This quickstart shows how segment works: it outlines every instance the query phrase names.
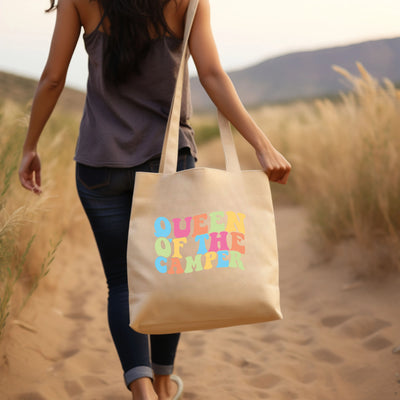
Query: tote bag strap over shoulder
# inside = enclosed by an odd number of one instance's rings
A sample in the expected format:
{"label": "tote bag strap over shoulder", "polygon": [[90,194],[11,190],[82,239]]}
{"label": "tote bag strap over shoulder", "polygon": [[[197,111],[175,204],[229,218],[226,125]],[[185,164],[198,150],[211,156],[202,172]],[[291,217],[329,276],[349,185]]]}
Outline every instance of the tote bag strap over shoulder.
{"label": "tote bag strap over shoulder", "polygon": [[146,334],[167,334],[185,331],[210,329],[276,320],[281,318],[279,290],[279,269],[274,214],[268,177],[262,170],[241,172],[229,122],[222,114],[217,114],[226,162],[226,170],[207,168],[197,168],[176,172],[183,79],[186,69],[188,40],[198,1],[191,0],[188,8],[182,58],[164,141],[159,173],[136,172],[128,241],[127,258],[130,307],[130,325],[135,331]]}
{"label": "tote bag strap over shoulder", "polygon": [[[186,16],[185,29],[182,48],[182,55],[176,85],[165,134],[160,164],[159,173],[166,174],[171,174],[176,172],[178,151],[180,116],[181,112],[182,94],[184,75],[187,60],[188,50],[188,43],[191,30],[195,16],[199,0],[190,0]],[[231,128],[229,122],[219,110],[218,113],[218,121],[221,138],[224,151],[226,166],[226,170],[232,172],[236,172],[240,171],[240,167],[235,145],[233,139]]]}

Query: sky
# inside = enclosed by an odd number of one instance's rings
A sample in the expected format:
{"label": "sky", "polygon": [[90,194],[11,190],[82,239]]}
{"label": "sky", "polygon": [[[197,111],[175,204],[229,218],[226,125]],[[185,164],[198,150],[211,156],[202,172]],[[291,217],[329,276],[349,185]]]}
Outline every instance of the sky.
{"label": "sky", "polygon": [[[212,26],[223,66],[228,71],[244,68],[273,57],[297,51],[312,50],[355,43],[365,41],[400,36],[400,0],[214,0],[210,0],[212,16]],[[0,0],[0,70],[35,78],[39,78],[47,57],[55,20],[55,13],[45,14],[44,10],[50,3],[46,0]],[[68,71],[67,85],[84,90],[87,76],[87,58],[81,38]],[[196,74],[192,63],[190,67],[191,74]]]}

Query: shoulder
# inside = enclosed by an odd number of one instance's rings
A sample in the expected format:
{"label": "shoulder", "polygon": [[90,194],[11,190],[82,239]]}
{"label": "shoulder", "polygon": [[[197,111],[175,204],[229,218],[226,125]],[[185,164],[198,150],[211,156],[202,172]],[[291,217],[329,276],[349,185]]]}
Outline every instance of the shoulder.
{"label": "shoulder", "polygon": [[[176,4],[178,12],[182,13],[182,15],[185,14],[190,2],[190,0],[176,0],[175,2],[172,0],[171,1],[171,2]],[[209,5],[209,0],[199,0],[199,6]]]}
{"label": "shoulder", "polygon": [[66,2],[65,1],[69,3],[77,10],[78,14],[82,14],[83,15],[87,14],[94,13],[98,14],[100,10],[100,6],[98,2],[97,1],[85,0],[58,0]]}
{"label": "shoulder", "polygon": [[79,1],[77,0],[58,0],[57,5],[57,10],[63,9],[66,8],[76,8],[76,3]]}
{"label": "shoulder", "polygon": [[79,16],[79,11],[77,5],[78,0],[58,0],[57,5],[57,13],[60,14],[69,13],[69,14],[73,13]]}
{"label": "shoulder", "polygon": [[172,13],[178,18],[183,18],[188,7],[190,0],[169,0],[169,1],[166,6],[165,11],[167,15]]}
{"label": "shoulder", "polygon": [[91,32],[98,24],[101,18],[102,14],[99,3],[98,1],[82,0],[61,0],[64,1],[68,1],[75,9],[81,23],[84,28],[85,32]]}
{"label": "shoulder", "polygon": [[60,25],[73,24],[75,26],[80,24],[80,18],[78,10],[75,3],[76,0],[58,0],[57,5],[57,20],[61,23],[65,21],[65,24]]}

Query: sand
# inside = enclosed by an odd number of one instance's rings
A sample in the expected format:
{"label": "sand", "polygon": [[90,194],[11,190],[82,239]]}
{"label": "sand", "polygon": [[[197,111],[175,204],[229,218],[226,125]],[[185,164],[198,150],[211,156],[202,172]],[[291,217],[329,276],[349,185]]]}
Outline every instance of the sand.
{"label": "sand", "polygon": [[[400,345],[400,301],[399,278],[393,277],[377,281],[355,279],[346,256],[339,254],[328,260],[320,260],[307,243],[307,217],[300,207],[277,207],[276,212],[281,268],[281,297],[284,320],[269,323],[182,334],[176,362],[176,372],[183,378],[185,385],[184,400],[272,399],[277,400],[389,400],[400,399],[400,353],[393,350]],[[106,318],[106,287],[97,252],[87,223],[81,215],[80,230],[64,238],[51,272],[39,291],[15,321],[10,321],[10,328],[1,345],[0,400],[58,400],[71,399],[94,400],[128,400],[130,396],[123,383],[121,369],[108,330]]]}

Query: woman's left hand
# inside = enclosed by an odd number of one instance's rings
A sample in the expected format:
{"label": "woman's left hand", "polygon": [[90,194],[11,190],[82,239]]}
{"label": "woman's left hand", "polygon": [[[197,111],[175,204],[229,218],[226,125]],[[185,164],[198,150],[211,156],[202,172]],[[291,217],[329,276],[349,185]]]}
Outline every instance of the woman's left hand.
{"label": "woman's left hand", "polygon": [[264,171],[267,175],[270,181],[285,184],[287,183],[291,169],[291,165],[280,152],[270,145],[267,150],[261,151],[256,151],[257,157]]}

